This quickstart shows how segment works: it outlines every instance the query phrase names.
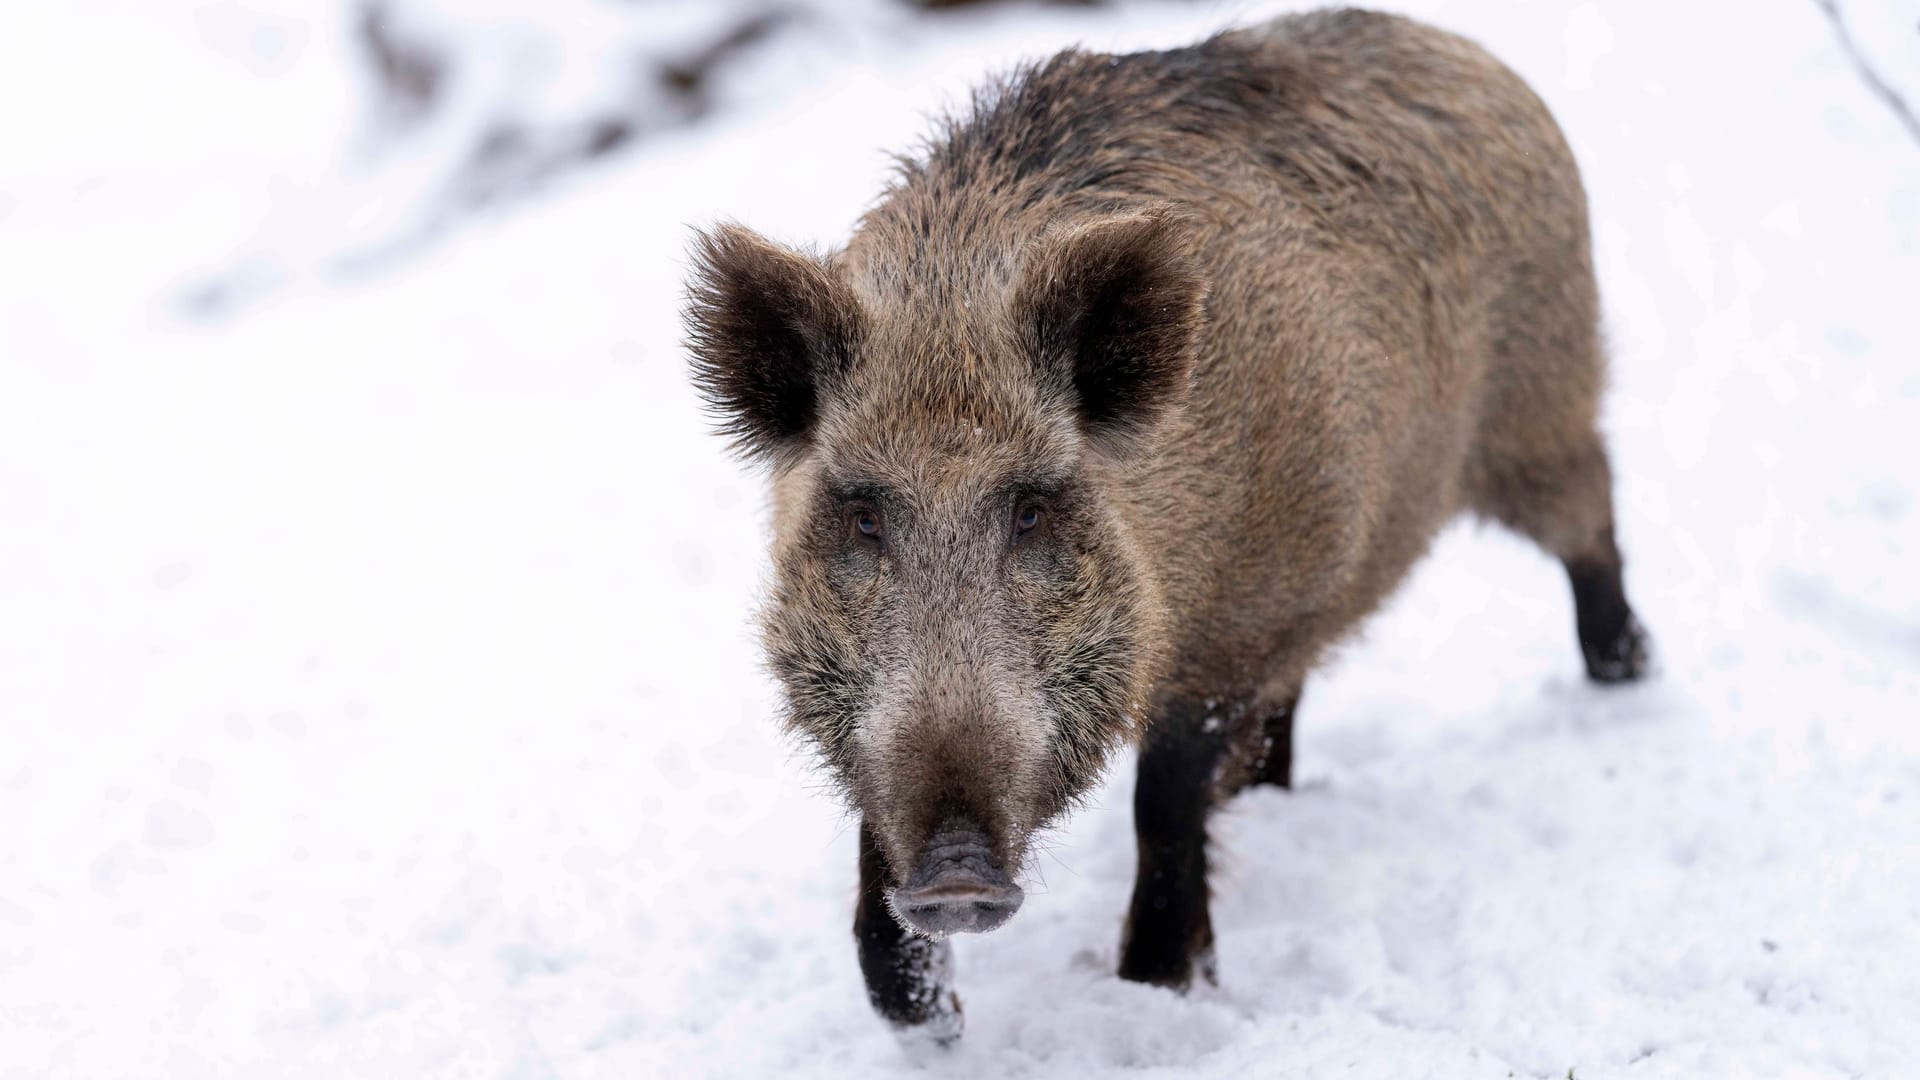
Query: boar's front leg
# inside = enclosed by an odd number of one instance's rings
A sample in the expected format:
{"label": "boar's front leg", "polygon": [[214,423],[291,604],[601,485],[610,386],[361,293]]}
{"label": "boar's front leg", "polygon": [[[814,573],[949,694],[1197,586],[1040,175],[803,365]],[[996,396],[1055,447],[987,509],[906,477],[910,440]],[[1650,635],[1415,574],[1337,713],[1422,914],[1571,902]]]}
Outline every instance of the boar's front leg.
{"label": "boar's front leg", "polygon": [[1205,708],[1163,708],[1147,735],[1140,754],[1134,801],[1138,870],[1122,944],[1119,973],[1122,978],[1177,988],[1187,987],[1197,966],[1203,976],[1212,981],[1212,934],[1208,910],[1206,824],[1227,742],[1222,723]]}
{"label": "boar's front leg", "polygon": [[911,934],[896,919],[886,904],[888,887],[886,862],[869,827],[862,823],[859,842],[860,885],[854,924],[860,962],[870,1002],[879,1014],[900,1029],[923,1033],[944,1044],[957,1038],[962,1031],[962,1019],[958,1000],[951,988],[951,944]]}

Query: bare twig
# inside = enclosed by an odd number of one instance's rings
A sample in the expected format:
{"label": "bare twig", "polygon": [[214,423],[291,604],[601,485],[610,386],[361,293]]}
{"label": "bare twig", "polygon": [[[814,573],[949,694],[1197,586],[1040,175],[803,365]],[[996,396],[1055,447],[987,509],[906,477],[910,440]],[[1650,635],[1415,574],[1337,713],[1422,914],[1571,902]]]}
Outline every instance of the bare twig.
{"label": "bare twig", "polygon": [[1897,90],[1882,78],[1855,42],[1846,26],[1836,0],[1814,0],[1832,23],[1840,43],[1867,87],[1891,109],[1916,142],[1920,144],[1920,119]]}
{"label": "bare twig", "polygon": [[383,105],[391,122],[402,127],[423,118],[432,106],[446,74],[445,60],[417,41],[407,39],[396,32],[387,0],[370,0],[362,7],[358,33],[361,44],[371,62],[383,92]]}

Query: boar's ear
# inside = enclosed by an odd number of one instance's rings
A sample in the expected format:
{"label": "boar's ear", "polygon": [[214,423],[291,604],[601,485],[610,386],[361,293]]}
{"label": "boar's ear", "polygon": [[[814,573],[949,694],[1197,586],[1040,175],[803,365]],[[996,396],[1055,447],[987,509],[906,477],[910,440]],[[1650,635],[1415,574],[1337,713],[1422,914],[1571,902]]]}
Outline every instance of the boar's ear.
{"label": "boar's ear", "polygon": [[1025,323],[1043,379],[1071,397],[1083,429],[1099,448],[1122,458],[1136,450],[1161,418],[1183,404],[1203,321],[1206,282],[1193,252],[1191,238],[1175,215],[1160,210],[1103,217],[1043,240],[1027,264],[1014,302]]}
{"label": "boar's ear", "polygon": [[846,369],[860,331],[860,308],[848,289],[818,259],[777,245],[744,228],[728,224],[700,234],[695,244],[685,315],[694,384],[721,419],[721,431],[733,438],[735,449],[747,457],[784,464],[803,450],[817,415],[820,391]]}

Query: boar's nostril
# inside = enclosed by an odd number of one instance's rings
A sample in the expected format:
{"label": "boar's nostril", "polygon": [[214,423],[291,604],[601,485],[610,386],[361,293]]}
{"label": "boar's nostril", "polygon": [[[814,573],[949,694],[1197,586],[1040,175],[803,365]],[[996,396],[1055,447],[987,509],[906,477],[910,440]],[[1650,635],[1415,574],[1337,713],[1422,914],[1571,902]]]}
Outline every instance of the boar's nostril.
{"label": "boar's nostril", "polygon": [[1020,908],[1024,893],[1009,878],[978,834],[946,832],[928,844],[916,869],[905,886],[893,891],[894,910],[910,929],[937,938],[952,933],[992,931],[1004,923]]}

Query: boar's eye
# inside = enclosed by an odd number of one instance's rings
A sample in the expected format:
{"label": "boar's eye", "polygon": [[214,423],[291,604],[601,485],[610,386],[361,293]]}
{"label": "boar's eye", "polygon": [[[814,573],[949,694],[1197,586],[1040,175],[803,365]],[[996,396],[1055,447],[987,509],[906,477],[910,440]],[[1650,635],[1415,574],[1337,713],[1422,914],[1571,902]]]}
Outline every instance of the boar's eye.
{"label": "boar's eye", "polygon": [[880,518],[873,511],[865,509],[857,509],[852,514],[853,527],[861,536],[872,539],[878,539],[881,532]]}
{"label": "boar's eye", "polygon": [[1016,538],[1033,530],[1040,524],[1043,514],[1042,508],[1034,504],[1026,504],[1020,508],[1016,515],[1015,522],[1015,534]]}

